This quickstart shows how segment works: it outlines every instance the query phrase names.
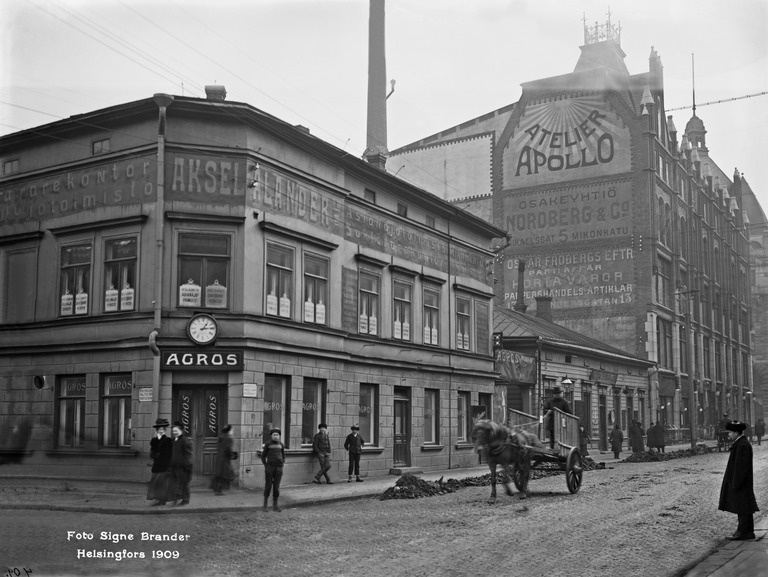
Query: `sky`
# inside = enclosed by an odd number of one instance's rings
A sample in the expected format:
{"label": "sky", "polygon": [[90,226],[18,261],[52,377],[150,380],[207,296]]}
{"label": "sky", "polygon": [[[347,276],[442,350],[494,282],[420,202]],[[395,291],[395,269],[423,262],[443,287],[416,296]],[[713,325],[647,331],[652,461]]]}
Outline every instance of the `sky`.
{"label": "sky", "polygon": [[[245,102],[287,122],[308,127],[315,136],[360,157],[365,150],[369,0],[1,0],[0,11],[0,136],[107,107],[146,98],[160,92],[204,98],[206,84],[224,84],[229,101]],[[659,53],[664,70],[665,104],[680,134],[691,116],[694,86],[697,114],[704,122],[710,156],[728,176],[738,167],[768,213],[768,161],[761,134],[768,129],[768,0],[646,0],[642,2],[583,0],[386,0],[386,75],[397,82],[388,102],[388,148],[393,150],[519,100],[523,83],[572,72],[584,43],[584,24],[606,23],[609,10],[612,23],[621,26],[621,44],[629,74],[647,73],[652,47]]]}

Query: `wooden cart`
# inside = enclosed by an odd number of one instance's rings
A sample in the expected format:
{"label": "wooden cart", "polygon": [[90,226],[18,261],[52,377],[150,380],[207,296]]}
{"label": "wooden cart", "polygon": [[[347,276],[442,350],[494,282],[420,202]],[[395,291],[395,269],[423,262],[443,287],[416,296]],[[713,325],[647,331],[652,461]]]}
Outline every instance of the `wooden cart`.
{"label": "wooden cart", "polygon": [[[511,430],[523,431],[534,435],[541,440],[541,444],[526,444],[521,463],[515,467],[514,478],[515,485],[519,491],[526,491],[531,470],[552,468],[550,464],[555,464],[560,469],[565,471],[566,484],[570,493],[574,494],[578,492],[582,483],[582,457],[578,448],[579,440],[579,418],[556,409],[547,412],[542,419],[510,408],[508,415],[507,427]],[[554,449],[550,449],[548,432],[545,425],[552,412],[555,419],[554,435],[555,443]]]}

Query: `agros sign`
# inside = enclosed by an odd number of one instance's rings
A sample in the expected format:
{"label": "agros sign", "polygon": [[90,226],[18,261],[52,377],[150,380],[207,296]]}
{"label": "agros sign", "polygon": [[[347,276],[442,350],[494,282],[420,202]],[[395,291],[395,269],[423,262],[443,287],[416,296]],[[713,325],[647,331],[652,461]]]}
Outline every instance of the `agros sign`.
{"label": "agros sign", "polygon": [[243,370],[243,352],[238,350],[194,350],[185,349],[181,350],[162,350],[162,368],[170,370]]}

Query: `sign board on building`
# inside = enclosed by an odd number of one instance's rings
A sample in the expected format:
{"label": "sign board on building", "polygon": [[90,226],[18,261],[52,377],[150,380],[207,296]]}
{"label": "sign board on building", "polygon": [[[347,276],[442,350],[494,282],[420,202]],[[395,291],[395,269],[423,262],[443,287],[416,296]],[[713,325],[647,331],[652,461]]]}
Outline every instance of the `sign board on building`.
{"label": "sign board on building", "polygon": [[153,398],[153,391],[151,387],[140,387],[139,390],[139,402],[152,402]]}
{"label": "sign board on building", "polygon": [[161,368],[168,370],[227,370],[232,371],[243,369],[243,350],[223,349],[167,349],[161,351]]}
{"label": "sign board on building", "polygon": [[243,383],[243,397],[250,398],[258,398],[258,394],[259,386],[255,383]]}

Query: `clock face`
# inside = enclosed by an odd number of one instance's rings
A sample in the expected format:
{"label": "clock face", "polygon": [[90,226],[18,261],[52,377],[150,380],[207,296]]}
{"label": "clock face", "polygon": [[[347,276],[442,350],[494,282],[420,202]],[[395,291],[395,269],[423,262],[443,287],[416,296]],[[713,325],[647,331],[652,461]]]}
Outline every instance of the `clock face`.
{"label": "clock face", "polygon": [[205,314],[200,314],[195,316],[189,321],[188,328],[188,334],[193,341],[198,344],[208,344],[214,341],[218,334],[218,324],[212,316]]}

